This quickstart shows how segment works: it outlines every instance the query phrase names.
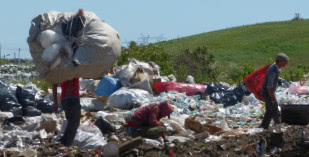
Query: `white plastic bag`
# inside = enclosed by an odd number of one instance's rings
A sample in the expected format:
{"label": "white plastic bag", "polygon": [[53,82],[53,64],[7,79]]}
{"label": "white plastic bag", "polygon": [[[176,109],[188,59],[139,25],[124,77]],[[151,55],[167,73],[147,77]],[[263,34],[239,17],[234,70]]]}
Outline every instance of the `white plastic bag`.
{"label": "white plastic bag", "polygon": [[153,146],[155,148],[160,148],[158,149],[163,148],[163,144],[156,140],[150,139],[145,139],[147,138],[143,139],[143,143],[146,144]]}
{"label": "white plastic bag", "polygon": [[194,81],[194,77],[190,75],[187,75],[187,77],[186,82],[189,83],[196,83]]}
{"label": "white plastic bag", "polygon": [[13,113],[11,112],[1,112],[0,110],[0,120],[3,120],[7,118],[12,118],[13,117]]}
{"label": "white plastic bag", "polygon": [[95,80],[91,79],[81,79],[80,78],[79,83],[81,90],[86,90],[86,92],[93,92],[96,88],[95,84]]}
{"label": "white plastic bag", "polygon": [[129,109],[133,106],[129,106],[135,103],[144,104],[148,102],[150,97],[150,95],[147,91],[139,89],[130,89],[123,87],[115,92],[110,96],[109,97],[107,102],[107,106],[122,109]]}
{"label": "white plastic bag", "polygon": [[253,128],[249,130],[248,131],[247,133],[251,135],[255,135],[256,134],[264,131],[264,129],[262,128]]}
{"label": "white plastic bag", "polygon": [[93,149],[98,147],[102,147],[107,143],[105,138],[102,135],[84,131],[79,129],[80,130],[78,130],[73,143],[74,146],[77,146],[82,149]]}
{"label": "white plastic bag", "polygon": [[38,36],[37,39],[42,47],[45,48],[46,48],[53,44],[57,42],[65,41],[66,40],[63,35],[62,35],[51,30],[44,30],[46,31],[42,31]]}
{"label": "white plastic bag", "polygon": [[153,91],[151,87],[150,83],[148,79],[144,80],[143,80],[136,83],[131,86],[130,87],[130,88],[141,89],[147,91],[151,94],[153,94]]}
{"label": "white plastic bag", "polygon": [[104,157],[118,157],[119,155],[119,151],[118,144],[116,142],[112,142],[107,144],[102,148],[104,149],[103,154]]}
{"label": "white plastic bag", "polygon": [[220,122],[220,123],[219,127],[226,131],[231,130],[228,125],[225,119],[222,119]]}
{"label": "white plastic bag", "polygon": [[84,97],[86,98],[80,98],[81,109],[85,111],[93,112],[94,111],[99,111],[104,110],[104,108],[106,105],[106,103],[98,99],[94,98],[90,98]]}
{"label": "white plastic bag", "polygon": [[61,45],[57,43],[55,43],[49,46],[45,49],[44,50],[41,58],[42,60],[43,61],[47,63],[49,63],[55,60],[55,59],[59,53],[60,49],[61,49]]}
{"label": "white plastic bag", "polygon": [[82,124],[81,124],[78,130],[73,143],[74,146],[77,146],[83,149],[93,149],[99,147],[103,147],[107,142],[103,135],[102,134],[99,128],[92,123],[90,122],[86,122]]}

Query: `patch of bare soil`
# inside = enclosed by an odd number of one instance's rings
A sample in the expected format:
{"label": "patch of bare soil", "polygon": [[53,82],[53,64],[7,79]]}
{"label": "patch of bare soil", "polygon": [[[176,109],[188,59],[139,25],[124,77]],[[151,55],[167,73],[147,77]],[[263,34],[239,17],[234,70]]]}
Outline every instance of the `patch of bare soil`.
{"label": "patch of bare soil", "polygon": [[[265,132],[254,135],[242,135],[231,137],[225,137],[220,141],[206,143],[203,141],[193,141],[185,143],[174,143],[177,145],[173,148],[171,148],[174,154],[173,156],[178,156],[185,157],[187,156],[204,157],[224,156],[239,157],[245,156],[243,157],[259,156],[255,148],[263,137],[266,141],[266,145],[265,156],[269,156],[298,157],[309,157],[309,145],[304,143],[302,136],[302,130],[300,126],[291,126],[284,132],[282,136],[282,140],[275,140],[273,133],[269,132]],[[144,152],[143,156],[150,157],[162,157],[169,156],[171,155],[166,155],[164,151],[153,150],[148,152]],[[281,148],[280,152],[272,153],[276,145]],[[308,128],[305,129],[308,131]]]}

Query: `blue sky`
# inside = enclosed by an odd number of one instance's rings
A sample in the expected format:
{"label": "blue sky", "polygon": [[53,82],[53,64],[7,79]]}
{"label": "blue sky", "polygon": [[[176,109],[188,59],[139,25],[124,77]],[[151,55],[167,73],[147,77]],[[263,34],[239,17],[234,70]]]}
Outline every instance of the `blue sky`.
{"label": "blue sky", "polygon": [[87,0],[54,0],[50,1],[40,0],[24,0],[20,1],[14,0],[6,0],[1,3],[0,8],[1,14],[0,41],[2,49],[2,54],[12,54],[8,57],[14,57],[14,52],[18,52],[18,48],[21,48],[21,58],[29,58],[30,56],[26,40],[28,36],[31,20],[40,14],[53,10],[64,12],[74,12],[83,7],[87,11],[91,11],[116,29],[120,34],[123,45],[130,41],[142,42],[143,37],[150,36],[149,41],[154,43],[158,40],[167,40],[227,28],[238,26],[265,22],[289,20],[293,18],[295,13],[300,13],[301,18],[309,18],[309,0],[236,0]]}

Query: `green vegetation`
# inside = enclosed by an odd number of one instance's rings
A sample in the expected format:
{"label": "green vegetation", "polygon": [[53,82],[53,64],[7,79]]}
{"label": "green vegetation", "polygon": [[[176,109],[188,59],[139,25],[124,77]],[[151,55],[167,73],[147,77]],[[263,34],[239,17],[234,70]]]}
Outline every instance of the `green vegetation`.
{"label": "green vegetation", "polygon": [[212,82],[218,80],[219,73],[215,59],[214,55],[210,53],[208,53],[207,47],[199,47],[192,51],[188,49],[184,50],[184,51],[179,53],[179,54],[174,55],[173,60],[173,67],[175,70],[175,74],[177,79],[182,81],[186,80],[187,75],[192,75],[195,79],[196,82],[203,82],[208,81]]}
{"label": "green vegetation", "polygon": [[47,92],[49,88],[52,88],[52,84],[48,82],[44,81],[34,80],[30,81],[34,84],[40,89],[46,92]]}
{"label": "green vegetation", "polygon": [[10,62],[6,59],[0,59],[0,65],[9,64]]}
{"label": "green vegetation", "polygon": [[309,73],[308,69],[304,68],[309,61],[309,20],[302,19],[280,22],[273,22],[257,24],[253,25],[236,27],[217,31],[195,35],[183,38],[156,43],[167,51],[173,54],[180,54],[185,50],[193,50],[200,47],[207,47],[207,52],[213,55],[215,59],[217,71],[222,72],[217,74],[216,80],[223,81],[230,83],[240,83],[243,78],[248,74],[262,67],[267,64],[273,63],[275,54],[279,52],[284,52],[290,57],[290,61],[287,67],[283,69],[282,75],[285,79],[292,80],[298,80],[302,78],[304,74]]}
{"label": "green vegetation", "polygon": [[135,58],[144,61],[154,61],[160,65],[162,75],[174,74],[179,81],[185,81],[187,75],[192,75],[196,82],[203,82],[222,81],[230,83],[240,83],[244,77],[256,70],[268,64],[273,63],[275,54],[279,52],[284,52],[290,57],[290,61],[287,67],[283,69],[281,76],[286,79],[295,81],[301,79],[303,75],[309,72],[307,64],[309,61],[309,20],[302,19],[280,22],[273,22],[237,27],[206,33],[191,36],[149,45],[138,45],[133,41],[128,48],[124,48],[118,65],[126,64],[128,58]]}
{"label": "green vegetation", "polygon": [[128,48],[122,48],[122,50],[120,58],[118,62],[118,66],[119,65],[127,64],[129,58],[134,58],[141,61],[147,62],[152,61],[159,65],[161,69],[160,70],[162,71],[160,71],[162,75],[167,75],[173,73],[174,73],[172,66],[171,67],[172,56],[171,54],[164,51],[162,47],[155,45],[151,44],[147,45],[138,45],[134,42],[131,42]]}
{"label": "green vegetation", "polygon": [[[309,65],[307,65],[299,64],[296,68],[288,70],[283,72],[281,76],[283,76],[284,79],[294,81],[298,81],[304,79],[304,75],[308,74],[309,72]],[[307,77],[306,79],[308,79]]]}
{"label": "green vegetation", "polygon": [[208,52],[214,55],[217,61],[222,63],[225,68],[228,63],[234,63],[239,64],[245,61],[252,63],[256,69],[261,67],[269,62],[277,52],[283,52],[290,56],[291,61],[287,67],[289,69],[296,68],[298,64],[305,64],[309,62],[309,20],[293,20],[295,21],[274,22],[264,23],[246,26],[237,27],[206,33],[191,36],[168,41],[161,42],[157,44],[162,47],[168,52],[175,53],[179,53],[186,49],[195,50],[197,47],[208,46]]}

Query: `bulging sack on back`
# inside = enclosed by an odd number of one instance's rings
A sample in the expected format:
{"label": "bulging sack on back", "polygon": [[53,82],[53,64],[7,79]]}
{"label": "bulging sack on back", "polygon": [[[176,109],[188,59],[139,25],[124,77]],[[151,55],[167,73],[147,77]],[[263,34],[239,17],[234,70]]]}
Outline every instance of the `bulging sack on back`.
{"label": "bulging sack on back", "polygon": [[249,91],[253,93],[258,100],[264,101],[264,100],[260,93],[261,89],[264,79],[265,76],[268,68],[271,64],[269,64],[258,70],[245,77],[243,80],[246,84],[245,85]]}
{"label": "bulging sack on back", "polygon": [[28,38],[27,40],[32,58],[41,79],[45,80],[51,83],[60,83],[73,78],[77,77],[97,79],[101,77],[111,69],[117,61],[120,55],[121,47],[120,38],[118,32],[91,12],[81,10],[77,13],[61,12],[51,11],[38,16],[32,20]]}

